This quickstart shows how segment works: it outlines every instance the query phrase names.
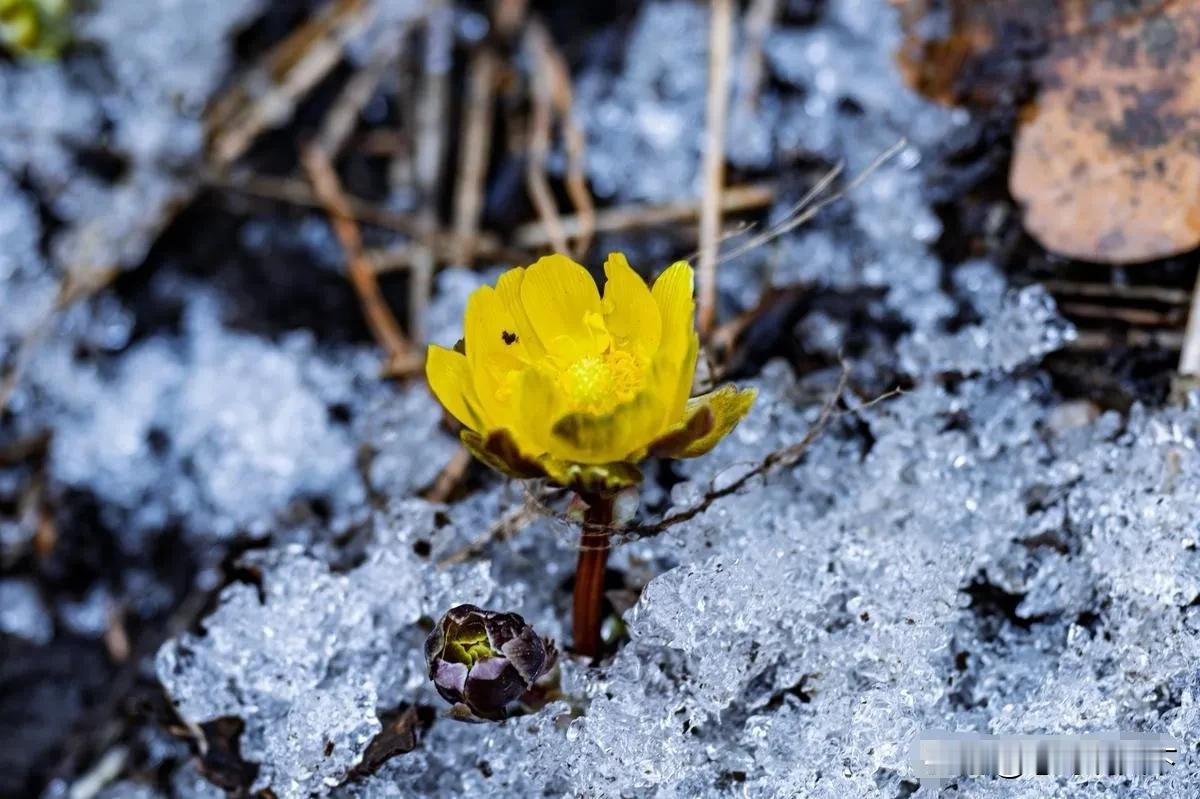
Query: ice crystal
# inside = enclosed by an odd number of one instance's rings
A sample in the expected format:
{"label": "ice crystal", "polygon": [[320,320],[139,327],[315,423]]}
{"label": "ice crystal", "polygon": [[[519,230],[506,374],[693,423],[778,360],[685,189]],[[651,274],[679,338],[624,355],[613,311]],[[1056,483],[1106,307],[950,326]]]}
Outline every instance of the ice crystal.
{"label": "ice crystal", "polygon": [[53,623],[35,585],[30,581],[19,579],[0,579],[0,632],[19,637],[36,644],[46,644],[53,638]]}
{"label": "ice crystal", "polygon": [[[900,365],[909,374],[929,374],[941,372],[972,374],[994,370],[1011,371],[1024,364],[1037,362],[1046,354],[1060,349],[1075,338],[1074,328],[1059,316],[1053,299],[1043,287],[1034,285],[1007,295],[988,314],[986,324],[968,326],[950,335],[918,331],[903,341],[900,347]],[[976,300],[976,306],[982,305],[982,300]]]}
{"label": "ice crystal", "polygon": [[[68,352],[48,353],[32,379],[63,406],[51,456],[53,474],[65,484],[88,487],[114,507],[126,509],[135,529],[159,529],[172,519],[184,518],[192,529],[218,535],[255,531],[293,500],[309,496],[333,496],[339,504],[332,511],[352,509],[362,501],[364,490],[356,470],[353,439],[346,428],[330,418],[330,408],[351,393],[355,375],[367,371],[362,356],[346,352],[338,369],[328,368],[304,333],[290,336],[279,346],[222,328],[211,301],[199,299],[189,310],[182,340],[156,338],[137,345],[124,355],[114,375],[83,369],[69,361]],[[157,464],[154,470],[134,468],[145,463]]]}

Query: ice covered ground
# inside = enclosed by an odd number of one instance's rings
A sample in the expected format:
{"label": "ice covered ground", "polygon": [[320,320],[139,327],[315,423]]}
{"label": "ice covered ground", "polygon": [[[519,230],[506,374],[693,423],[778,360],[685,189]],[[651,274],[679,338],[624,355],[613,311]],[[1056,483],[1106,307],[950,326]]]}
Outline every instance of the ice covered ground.
{"label": "ice covered ground", "polygon": [[[4,67],[0,79],[0,230],[0,305],[0,358],[47,318],[68,271],[71,280],[84,285],[99,280],[104,271],[137,266],[172,212],[171,204],[186,198],[203,142],[200,115],[210,95],[229,67],[229,35],[260,9],[260,0],[232,0],[214,5],[178,1],[107,0],[102,6],[82,8],[73,18],[74,36],[83,55],[64,61],[31,62]],[[45,258],[38,241],[50,238]]]}
{"label": "ice covered ground", "polygon": [[[831,0],[818,23],[777,30],[765,48],[773,77],[801,89],[803,100],[763,97],[773,137],[731,157],[777,163],[802,150],[859,170],[903,135],[912,143],[828,215],[723,269],[724,293],[732,307],[748,305],[767,283],[880,290],[867,315],[902,319],[909,331],[897,342],[879,340],[853,365],[855,377],[899,371],[915,384],[909,392],[869,407],[848,391],[838,414],[798,465],[777,471],[658,537],[623,544],[611,564],[641,596],[625,615],[629,639],[611,661],[593,670],[563,659],[563,699],[532,715],[480,726],[437,718],[417,748],[362,779],[348,778],[387,713],[403,705],[446,706],[426,680],[421,645],[431,619],[463,601],[520,613],[540,632],[563,641],[575,542],[570,526],[542,517],[472,560],[447,562],[522,502],[519,490],[494,480],[446,507],[415,498],[455,451],[423,386],[385,386],[367,349],[324,343],[302,330],[272,339],[230,327],[220,297],[202,285],[165,281],[158,291],[185,308],[179,328],[134,340],[129,311],[108,295],[71,310],[38,352],[13,403],[17,427],[53,427],[47,472],[55,485],[89,493],[131,553],[175,526],[215,563],[234,534],[264,543],[241,557],[262,579],[229,584],[198,634],[183,634],[160,649],[153,666],[183,718],[194,724],[232,715],[245,721],[240,752],[279,799],[326,795],[350,799],[470,795],[907,797],[917,788],[907,767],[907,741],[920,728],[1005,732],[1165,731],[1191,747],[1171,776],[1105,783],[1112,796],[1198,797],[1200,566],[1197,553],[1200,417],[1196,406],[1096,415],[1086,403],[1059,399],[1037,362],[1073,335],[1040,287],[1013,288],[986,260],[945,265],[929,247],[939,234],[926,183],[939,141],[969,121],[908,94],[891,63],[896,20],[883,0]],[[646,4],[620,71],[597,65],[580,77],[594,186],[623,198],[669,198],[692,192],[704,101],[704,9],[678,2]],[[708,458],[684,464],[668,499],[643,498],[645,507],[692,507],[706,491],[808,432],[839,375],[828,369],[798,377],[780,360],[752,380],[761,396],[751,416]],[[54,617],[96,630],[91,605],[49,610],[21,579],[0,583],[0,630],[32,641],[45,640]],[[465,298],[481,277],[455,268],[442,273],[429,327],[439,343],[453,343]],[[1099,787],[1081,783],[960,781],[944,797],[1095,796]],[[846,320],[815,310],[798,327],[811,349],[836,354],[849,334]],[[170,780],[174,799],[220,796],[186,764]],[[104,798],[160,797],[158,789],[125,781],[107,787]],[[81,341],[109,357],[83,366],[73,357]],[[0,530],[0,546],[33,533],[18,523]]]}
{"label": "ice covered ground", "polygon": [[[1087,419],[1057,401],[1035,370],[1016,375],[996,369],[947,389],[930,382],[903,396],[839,420],[801,464],[724,501],[660,538],[626,544],[615,561],[620,569],[677,564],[651,579],[627,619],[631,640],[609,665],[592,671],[564,662],[565,702],[501,725],[473,726],[439,719],[418,750],[395,759],[367,781],[331,793],[351,797],[485,793],[596,795],[904,796],[916,785],[905,781],[908,738],[919,729],[954,728],[993,732],[1156,730],[1194,742],[1197,638],[1195,541],[1198,425],[1195,408]],[[242,752],[267,764],[261,778],[283,797],[325,792],[338,782],[379,727],[375,709],[439,701],[424,679],[418,620],[464,600],[517,610],[548,635],[563,634],[553,589],[573,561],[568,537],[548,522],[534,524],[484,562],[439,569],[431,563],[491,523],[501,504],[498,487],[447,509],[408,499],[377,512],[365,562],[340,573],[296,549],[274,551],[264,565],[264,602],[251,586],[232,586],[201,637],[186,636],[159,653],[158,672],[187,717],[199,720],[234,714],[250,721]],[[760,377],[761,404],[734,436],[672,491],[675,504],[689,506],[704,487],[802,435],[817,415],[810,398],[830,381],[797,382],[780,362]],[[1121,796],[1194,796],[1195,763],[1189,758],[1167,778],[1134,780],[1114,791]],[[1022,795],[1091,796],[1096,786],[1029,783]],[[1011,786],[965,781],[944,796],[1011,796]],[[995,339],[1011,332],[1000,325],[979,334]],[[429,558],[416,553],[421,540],[433,544]]]}

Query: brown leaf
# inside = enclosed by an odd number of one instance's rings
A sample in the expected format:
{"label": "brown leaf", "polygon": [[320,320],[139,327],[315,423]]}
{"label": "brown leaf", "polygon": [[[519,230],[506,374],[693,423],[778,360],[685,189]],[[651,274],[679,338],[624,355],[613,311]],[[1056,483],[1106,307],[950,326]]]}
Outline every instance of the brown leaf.
{"label": "brown leaf", "polygon": [[368,744],[360,763],[353,768],[348,775],[347,782],[358,781],[374,773],[393,757],[410,752],[417,746],[421,734],[431,726],[435,713],[431,707],[423,706],[402,706],[396,713],[384,715],[384,727]]}
{"label": "brown leaf", "polygon": [[1126,0],[1118,4],[1107,0],[1057,0],[1053,2],[1030,2],[1026,0],[891,0],[899,9],[905,37],[896,55],[902,75],[913,89],[940,103],[984,107],[1021,101],[1032,86],[1035,67],[1055,42],[1092,30],[1098,30],[1136,16],[1151,13],[1165,4],[1165,0]]}
{"label": "brown leaf", "polygon": [[1098,28],[1059,43],[1045,63],[1044,87],[1019,128],[1010,175],[1010,192],[1024,207],[1025,228],[1048,250],[1075,258],[1108,263],[1137,263],[1184,252],[1200,245],[1200,1],[1174,0],[1157,11]]}

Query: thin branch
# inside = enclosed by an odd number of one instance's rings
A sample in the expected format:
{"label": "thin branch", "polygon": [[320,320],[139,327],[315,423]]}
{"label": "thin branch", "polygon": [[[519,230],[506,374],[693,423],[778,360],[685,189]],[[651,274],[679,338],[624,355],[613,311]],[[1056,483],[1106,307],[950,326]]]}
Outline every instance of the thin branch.
{"label": "thin branch", "polygon": [[[567,191],[576,210],[577,225],[573,236],[575,241],[574,251],[578,257],[582,258],[590,246],[595,232],[595,210],[594,201],[587,185],[585,165],[585,139],[582,131],[569,112],[564,119],[564,138],[567,160],[565,179]],[[571,102],[568,98],[568,108]]]}
{"label": "thin branch", "polygon": [[419,219],[419,246],[411,265],[409,289],[409,327],[417,340],[424,340],[424,314],[432,293],[433,274],[436,268],[435,240],[438,227],[437,202],[442,176],[446,142],[445,131],[448,115],[453,38],[453,13],[446,0],[431,0],[427,17],[426,51],[416,113],[415,150],[415,176],[421,204]]}
{"label": "thin branch", "polygon": [[756,477],[762,476],[776,467],[794,464],[824,430],[830,420],[848,382],[849,369],[843,366],[837,385],[823,404],[817,419],[800,441],[768,454],[755,466],[733,481],[719,488],[711,485],[700,502],[693,506],[665,517],[653,525],[628,525],[621,531],[624,536],[635,535],[640,538],[656,535],[675,525],[693,518],[708,509],[716,500],[735,493]]}
{"label": "thin branch", "polygon": [[368,326],[376,340],[388,355],[387,371],[391,374],[403,374],[419,368],[420,360],[415,354],[383,297],[374,271],[363,254],[361,234],[352,217],[338,178],[326,154],[315,146],[307,146],[302,152],[302,162],[317,195],[324,205],[347,261],[348,276],[359,297]]}
{"label": "thin branch", "polygon": [[441,471],[428,489],[423,494],[423,498],[433,503],[443,503],[449,500],[463,483],[472,462],[472,457],[469,451],[464,447],[460,446]]}
{"label": "thin branch", "polygon": [[[324,205],[314,192],[309,183],[303,180],[262,175],[226,176],[210,172],[204,175],[205,183],[211,187],[248,196],[306,208],[324,209]],[[420,221],[412,215],[400,213],[347,194],[345,200],[351,217],[355,222],[402,233],[412,238],[420,237]],[[412,245],[401,245],[385,250],[366,251],[379,272],[410,268],[412,258]],[[519,261],[524,254],[503,246],[497,237],[481,231],[476,242],[478,252],[486,257],[501,260]],[[432,242],[437,260],[451,261],[454,244],[453,236],[439,231]]]}
{"label": "thin branch", "polygon": [[60,280],[54,303],[44,316],[31,327],[17,344],[10,369],[0,377],[0,411],[6,408],[28,365],[32,359],[43,336],[49,332],[57,315],[75,303],[92,295],[109,285],[120,271],[116,269],[69,270]]}
{"label": "thin branch", "polygon": [[[594,215],[593,228],[595,233],[608,233],[694,221],[700,217],[700,200],[680,200],[661,204],[629,204],[600,210]],[[775,199],[775,186],[770,183],[756,183],[729,187],[722,194],[722,212],[734,213],[766,207]],[[537,249],[550,243],[543,225],[539,222],[527,224],[516,229],[513,238],[515,243],[522,248]],[[568,216],[561,219],[563,231],[567,237],[579,237],[585,223],[579,216]]]}
{"label": "thin branch", "polygon": [[764,45],[777,16],[779,8],[779,0],[752,0],[745,15],[744,32],[744,43],[738,69],[739,104],[743,111],[750,111],[757,105],[764,75]]}
{"label": "thin branch", "polygon": [[509,38],[520,26],[525,17],[528,5],[528,0],[497,0],[493,14],[495,30],[498,36],[503,39]]}
{"label": "thin branch", "polygon": [[779,222],[732,251],[721,255],[722,262],[736,258],[793,230],[810,220],[826,207],[844,197],[859,186],[871,175],[907,145],[907,140],[902,138],[878,156],[861,172],[842,189],[808,206],[818,193],[831,183],[843,169],[843,165],[839,164],[832,168],[804,198],[793,207],[792,212]]}
{"label": "thin branch", "polygon": [[[783,219],[759,235],[759,239],[753,241],[731,254],[725,254],[720,258],[719,262],[727,261],[755,247],[765,243],[778,234],[773,233],[775,228],[790,221],[803,211],[817,197],[828,188],[841,173],[844,168],[842,164],[837,164],[824,174],[784,215]],[[722,241],[731,239],[750,229],[730,233],[723,236]],[[700,254],[698,249],[689,254],[685,260],[693,260]]]}
{"label": "thin branch", "polygon": [[[681,200],[663,204],[629,204],[601,210],[595,215],[594,230],[607,233],[691,222],[699,217],[699,200]],[[513,235],[515,249],[505,247],[492,235],[481,231],[476,242],[477,254],[491,259],[513,263],[523,263],[531,253],[552,245],[542,222],[532,222],[518,227]],[[775,196],[775,186],[769,183],[756,183],[730,187],[722,194],[723,212],[734,213],[760,209],[770,205]],[[240,183],[228,187],[303,205],[319,205],[305,183],[297,186],[272,178],[264,178],[264,185],[246,186]],[[416,255],[417,245],[399,244],[384,249],[368,250],[367,255],[376,271],[383,272],[409,269]],[[387,210],[350,198],[357,220],[391,229],[410,229],[413,223],[410,218],[393,214]],[[436,243],[439,260],[454,260],[455,241],[453,236],[441,235]],[[568,238],[577,237],[584,224],[577,215],[561,217],[562,228]],[[275,189],[286,189],[286,196],[277,196]],[[744,231],[733,231],[728,237],[739,235]]]}
{"label": "thin branch", "polygon": [[544,515],[545,502],[552,496],[562,494],[564,489],[552,487],[542,487],[539,493],[526,489],[522,503],[506,512],[495,524],[467,545],[439,560],[438,567],[443,568],[467,561],[484,553],[490,544],[506,540],[510,538],[526,526]]}
{"label": "thin branch", "polygon": [[[242,174],[226,175],[210,171],[201,175],[205,185],[220,190],[304,208],[324,210],[325,205],[315,192],[310,182],[296,178],[254,174]],[[400,213],[344,193],[346,211],[354,221],[397,232],[416,237],[418,230],[418,221],[412,215]]]}
{"label": "thin branch", "polygon": [[1181,347],[1181,353],[1178,370],[1181,375],[1195,375],[1200,374],[1200,274],[1198,274],[1196,284],[1194,289],[1186,327]]}
{"label": "thin branch", "polygon": [[528,26],[526,39],[537,66],[533,71],[531,126],[527,147],[526,174],[527,189],[552,246],[558,252],[569,253],[569,246],[546,172],[546,162],[549,155],[554,106],[553,89],[546,65],[546,55],[548,35],[540,26],[532,23]]}
{"label": "thin branch", "polygon": [[373,55],[365,67],[354,74],[346,83],[324,120],[316,141],[321,150],[329,155],[330,160],[336,160],[357,124],[359,115],[370,101],[391,66],[399,55],[401,37],[387,37],[384,44]]}
{"label": "thin branch", "polygon": [[[1177,307],[1164,311],[1158,311],[1151,309],[1114,306],[1060,299],[1056,302],[1061,312],[1070,318],[1085,319],[1116,320],[1137,326],[1174,326],[1184,322],[1183,310]],[[1200,337],[1200,330],[1195,334]]]}
{"label": "thin branch", "polygon": [[724,155],[729,87],[728,73],[732,34],[733,8],[732,0],[712,0],[709,48],[709,75],[706,108],[706,120],[703,171],[704,186],[700,228],[700,253],[698,269],[698,323],[701,335],[706,337],[715,323],[717,293],[717,263],[721,225],[721,197],[724,181]]}
{"label": "thin branch", "polygon": [[264,130],[289,119],[298,101],[333,69],[341,59],[345,42],[370,22],[374,6],[364,0],[335,0],[328,9],[281,41],[258,63],[253,66],[224,94],[212,103],[205,119],[209,140],[210,159],[220,170],[241,156]]}
{"label": "thin branch", "polygon": [[[382,273],[411,270],[414,263],[428,246],[414,243],[401,243],[387,247],[367,250],[366,254],[376,272]],[[477,241],[476,255],[484,256],[495,262],[505,262],[513,264],[524,263],[530,254],[526,251],[502,246],[490,237],[485,238],[481,236]],[[455,236],[438,230],[431,241],[436,262],[450,263],[455,260]]]}
{"label": "thin branch", "polygon": [[1141,301],[1156,302],[1169,305],[1189,305],[1194,297],[1192,292],[1182,289],[1149,285],[1134,285],[1061,280],[1046,280],[1040,282],[1051,294],[1111,299],[1125,301]]}
{"label": "thin branch", "polygon": [[[461,142],[454,210],[454,262],[469,266],[475,259],[495,113],[495,91],[502,64],[499,56],[491,44],[485,43],[473,56],[469,69],[468,91],[463,101],[462,116],[465,128]],[[498,0],[493,9],[493,26],[498,39],[508,40],[520,25],[526,14],[527,0]]]}
{"label": "thin branch", "polygon": [[93,767],[76,779],[67,793],[70,799],[92,799],[108,786],[117,780],[125,768],[129,758],[129,751],[126,747],[118,745],[104,753]]}
{"label": "thin branch", "polygon": [[469,70],[469,89],[463,101],[462,115],[465,121],[465,131],[462,135],[454,209],[455,262],[462,265],[470,265],[474,260],[482,210],[494,111],[494,92],[500,60],[491,48],[485,46],[473,56]]}
{"label": "thin branch", "polygon": [[540,70],[548,76],[550,95],[560,121],[567,160],[565,178],[566,189],[576,212],[578,223],[574,233],[574,254],[582,259],[590,245],[595,227],[595,208],[593,198],[587,185],[585,155],[585,136],[574,115],[573,94],[568,66],[565,59],[554,43],[548,31],[536,21],[533,25],[539,33],[536,37],[539,47]]}
{"label": "thin branch", "polygon": [[1109,352],[1117,346],[1154,348],[1169,351],[1180,351],[1184,344],[1184,335],[1177,331],[1132,329],[1121,332],[1097,330],[1079,330],[1075,339],[1067,344],[1066,349],[1070,351],[1083,352]]}

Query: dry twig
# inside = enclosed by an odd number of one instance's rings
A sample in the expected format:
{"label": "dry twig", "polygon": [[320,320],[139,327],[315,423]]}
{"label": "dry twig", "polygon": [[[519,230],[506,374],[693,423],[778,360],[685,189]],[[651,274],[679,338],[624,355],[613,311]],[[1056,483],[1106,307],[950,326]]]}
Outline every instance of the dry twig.
{"label": "dry twig", "polygon": [[744,33],[745,40],[739,65],[739,104],[743,111],[749,111],[757,105],[764,74],[764,44],[778,14],[779,0],[752,0],[745,16]]}
{"label": "dry twig", "polygon": [[1108,353],[1117,347],[1144,348],[1153,348],[1168,351],[1181,351],[1184,343],[1184,335],[1177,331],[1167,330],[1152,330],[1131,329],[1124,331],[1096,330],[1079,330],[1075,339],[1067,344],[1067,351]]}
{"label": "dry twig", "polygon": [[533,521],[545,514],[545,503],[551,496],[562,493],[562,489],[543,487],[538,495],[527,489],[522,504],[511,509],[486,531],[464,547],[442,558],[438,563],[439,569],[467,561],[482,554],[491,543],[507,540]]}
{"label": "dry twig", "polygon": [[656,523],[648,525],[627,525],[618,530],[623,538],[644,538],[659,534],[673,526],[693,518],[706,510],[717,500],[735,493],[755,478],[764,475],[776,467],[795,464],[812,443],[823,431],[832,417],[849,379],[849,370],[844,364],[835,388],[823,404],[817,419],[800,441],[766,455],[760,462],[736,479],[718,488],[712,483],[700,502],[688,508],[665,517]]}
{"label": "dry twig", "polygon": [[129,758],[129,750],[123,746],[116,746],[103,754],[92,768],[78,777],[71,786],[67,794],[70,799],[92,799],[118,778],[124,769]]}
{"label": "dry twig", "polygon": [[49,332],[58,314],[78,301],[93,295],[111,283],[120,271],[115,269],[77,271],[69,269],[60,281],[54,303],[44,316],[34,325],[18,343],[8,372],[0,376],[0,412],[6,407],[36,349],[43,336]]}
{"label": "dry twig", "polygon": [[[473,56],[469,67],[468,90],[463,102],[462,115],[465,129],[461,141],[454,205],[454,228],[455,249],[453,259],[457,264],[470,265],[475,257],[493,127],[495,90],[501,65],[500,57],[491,45],[484,43]],[[495,31],[500,38],[508,38],[524,18],[526,0],[500,0],[493,15]]]}
{"label": "dry twig", "polygon": [[[559,252],[571,252],[581,258],[590,245],[594,229],[595,206],[587,186],[584,159],[585,142],[582,130],[574,119],[572,90],[566,61],[555,46],[549,33],[539,21],[533,20],[527,27],[527,42],[535,64],[532,81],[533,107],[527,158],[526,179],[531,198],[538,212],[550,243]],[[573,247],[568,246],[568,237],[554,199],[546,172],[546,163],[549,153],[552,127],[556,116],[560,123],[567,157],[566,188],[578,215]]]}
{"label": "dry twig", "polygon": [[1065,300],[1060,299],[1057,304],[1061,312],[1071,318],[1111,320],[1116,320],[1137,326],[1175,326],[1185,321],[1182,309],[1174,308],[1164,311],[1141,308],[1122,307]]}
{"label": "dry twig", "polygon": [[[594,232],[607,233],[694,221],[700,217],[700,204],[699,200],[680,200],[661,204],[630,204],[604,209],[595,214],[593,225]],[[722,194],[722,212],[733,213],[762,208],[770,205],[775,196],[775,186],[769,183],[756,183],[729,187]],[[544,226],[539,222],[527,224],[516,229],[514,236],[514,243],[522,248],[535,249],[543,247],[550,243]],[[568,216],[561,219],[563,232],[569,237],[578,236],[584,222],[579,216]]]}
{"label": "dry twig", "polygon": [[729,88],[728,71],[732,34],[733,0],[713,0],[710,27],[709,78],[708,83],[703,170],[704,184],[702,209],[700,223],[700,254],[698,268],[698,282],[697,315],[701,335],[706,337],[711,330],[715,321],[717,293],[716,284],[717,257],[721,232],[721,197],[724,181],[724,151]]}
{"label": "dry twig", "polygon": [[[244,195],[306,208],[324,209],[324,205],[314,192],[309,183],[303,180],[262,175],[225,176],[209,172],[204,178],[208,186]],[[346,194],[345,199],[350,216],[355,222],[402,233],[413,238],[420,237],[420,223],[418,219]],[[410,268],[413,259],[415,245],[405,244],[385,249],[365,251],[377,273]],[[520,261],[524,254],[504,247],[493,234],[481,232],[478,236],[476,243],[478,253],[499,260]],[[438,261],[448,261],[453,259],[454,240],[452,236],[439,231],[434,236],[431,243]]]}
{"label": "dry twig", "polygon": [[1109,299],[1123,301],[1143,301],[1156,302],[1168,305],[1188,305],[1192,300],[1192,293],[1185,290],[1162,286],[1146,285],[1131,285],[1115,283],[1098,283],[1063,280],[1046,280],[1040,282],[1047,291],[1057,296],[1063,295]]}
{"label": "dry twig", "polygon": [[488,163],[488,153],[492,132],[494,92],[499,63],[499,58],[491,48],[485,46],[473,56],[469,69],[469,87],[463,102],[462,112],[465,130],[461,140],[454,208],[454,237],[455,241],[454,262],[469,266],[474,260],[480,220],[483,206],[484,185]]}
{"label": "dry twig", "polygon": [[374,95],[384,77],[399,55],[401,37],[388,37],[363,69],[357,72],[349,79],[325,118],[316,141],[321,150],[328,154],[331,161],[336,159],[357,124],[359,115]]}
{"label": "dry twig", "polygon": [[302,162],[317,195],[324,205],[346,258],[349,278],[359,297],[367,323],[374,337],[387,354],[388,359],[386,372],[393,375],[408,374],[420,368],[421,359],[416,356],[381,293],[375,272],[364,256],[360,232],[352,217],[338,178],[326,154],[314,145],[303,149]]}
{"label": "dry twig", "polygon": [[1190,306],[1185,332],[1181,345],[1181,353],[1178,370],[1181,375],[1200,375],[1200,275],[1198,275]]}
{"label": "dry twig", "polygon": [[276,45],[261,61],[250,68],[231,88],[211,105],[205,119],[209,140],[210,159],[219,169],[223,169],[242,155],[262,131],[289,118],[299,100],[333,69],[341,59],[345,42],[369,23],[373,6],[365,0],[334,0],[329,8]]}
{"label": "dry twig", "polygon": [[780,221],[720,258],[722,262],[736,258],[785,234],[809,221],[826,207],[842,198],[859,186],[872,174],[904,148],[907,144],[907,139],[901,139],[878,156],[843,188],[819,200],[815,200],[843,171],[843,165],[837,165],[824,175],[810,191],[790,209],[789,213]]}
{"label": "dry twig", "polygon": [[549,154],[553,115],[553,103],[549,76],[541,65],[544,59],[541,53],[545,48],[544,36],[536,25],[530,25],[528,35],[531,48],[538,55],[536,60],[539,65],[534,71],[532,83],[532,95],[531,130],[527,146],[526,179],[527,189],[551,244],[556,251],[566,253],[569,248],[546,172],[546,161]]}
{"label": "dry twig", "polygon": [[429,488],[423,493],[423,497],[430,502],[441,503],[448,501],[462,484],[466,476],[472,461],[472,456],[466,448],[460,446],[448,462],[439,473]]}
{"label": "dry twig", "polygon": [[[601,210],[596,213],[593,226],[595,232],[615,232],[691,222],[699,217],[700,205],[698,200],[681,200],[662,204],[629,204]],[[476,253],[500,261],[519,263],[526,261],[531,253],[552,245],[545,227],[539,220],[518,227],[512,237],[517,249],[504,248],[495,237],[487,233],[480,233],[476,241]],[[763,208],[770,205],[775,196],[775,187],[769,183],[754,183],[727,188],[722,197],[723,213],[734,213]],[[369,250],[367,254],[377,272],[409,269],[414,255],[414,245],[403,244],[380,250]],[[365,205],[355,206],[357,219],[364,222],[389,221],[384,210]],[[577,237],[586,223],[577,215],[561,217],[562,229],[568,239]],[[437,243],[437,250],[443,260],[453,260],[454,237],[440,236]],[[301,194],[279,198],[285,201],[301,201],[305,199]],[[741,235],[742,230],[728,235]]]}
{"label": "dry twig", "polygon": [[424,316],[432,291],[433,274],[436,268],[435,245],[438,230],[437,197],[442,178],[446,142],[445,128],[448,117],[450,76],[452,66],[453,14],[446,0],[431,0],[427,18],[426,49],[416,111],[415,138],[415,177],[420,200],[418,247],[414,248],[410,271],[409,296],[409,316],[410,328],[417,339],[423,338]]}
{"label": "dry twig", "polygon": [[570,235],[574,240],[574,251],[581,259],[590,246],[595,227],[595,208],[591,193],[587,185],[585,155],[585,139],[583,131],[574,118],[573,105],[573,95],[568,68],[565,59],[547,38],[546,56],[553,81],[553,98],[560,117],[567,161],[565,179],[566,188],[576,212],[576,226]]}

